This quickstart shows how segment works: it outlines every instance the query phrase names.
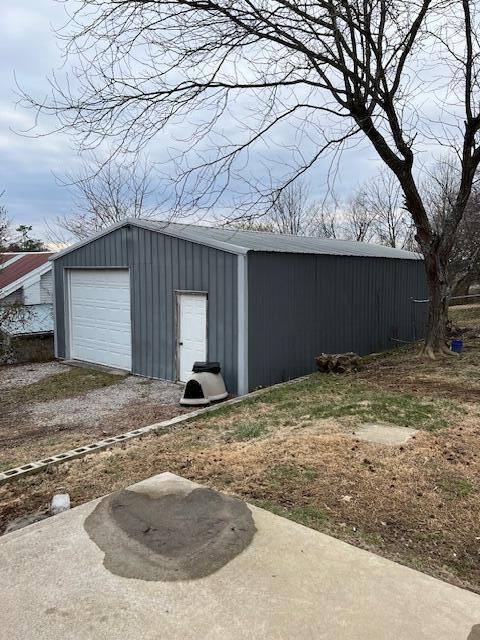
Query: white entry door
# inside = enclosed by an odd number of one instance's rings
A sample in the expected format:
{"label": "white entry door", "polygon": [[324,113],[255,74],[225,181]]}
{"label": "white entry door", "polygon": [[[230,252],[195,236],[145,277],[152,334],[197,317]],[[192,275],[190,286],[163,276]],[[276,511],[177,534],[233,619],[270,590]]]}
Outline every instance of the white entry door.
{"label": "white entry door", "polygon": [[184,382],[188,379],[195,361],[205,361],[207,357],[207,295],[201,294],[179,293],[177,298],[178,302],[178,372],[179,380]]}
{"label": "white entry door", "polygon": [[131,371],[131,329],[130,306],[130,286],[129,271],[125,269],[79,269],[70,271],[70,358]]}

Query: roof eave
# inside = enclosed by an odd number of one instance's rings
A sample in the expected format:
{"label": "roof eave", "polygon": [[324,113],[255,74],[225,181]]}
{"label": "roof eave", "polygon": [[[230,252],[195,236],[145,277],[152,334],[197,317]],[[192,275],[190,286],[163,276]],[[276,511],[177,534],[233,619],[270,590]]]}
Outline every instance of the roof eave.
{"label": "roof eave", "polygon": [[311,251],[299,249],[293,250],[287,250],[279,248],[270,248],[266,249],[249,249],[250,252],[259,253],[279,253],[297,255],[323,256],[344,257],[375,259],[398,260],[420,261],[424,259],[420,253],[404,251],[406,255],[402,255],[382,254],[384,255],[349,253],[345,252],[341,253],[327,250],[321,251]]}

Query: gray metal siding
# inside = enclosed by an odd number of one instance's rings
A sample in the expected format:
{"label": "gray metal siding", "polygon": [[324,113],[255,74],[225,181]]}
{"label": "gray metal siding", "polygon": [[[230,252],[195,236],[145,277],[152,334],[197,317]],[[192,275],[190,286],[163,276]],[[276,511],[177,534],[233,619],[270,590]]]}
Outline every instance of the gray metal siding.
{"label": "gray metal siding", "polygon": [[[426,298],[426,288],[423,262],[392,259],[302,255],[280,255],[272,253],[250,253],[248,260],[249,387],[266,386],[314,371],[314,356],[321,352],[331,353],[353,351],[362,355],[390,348],[396,344],[392,339],[409,340],[421,336],[422,331],[417,309],[412,308],[411,297]],[[414,336],[414,313],[416,313],[416,336]]]}
{"label": "gray metal siding", "polygon": [[229,390],[235,392],[237,388],[237,256],[223,251],[133,226],[118,229],[94,241],[60,257],[53,263],[55,271],[56,322],[59,357],[66,357],[65,331],[66,313],[64,301],[65,267],[130,267],[131,284],[132,338],[132,371],[136,374],[172,380],[176,379],[176,290],[206,291],[208,295],[208,359],[221,361],[226,384]]}

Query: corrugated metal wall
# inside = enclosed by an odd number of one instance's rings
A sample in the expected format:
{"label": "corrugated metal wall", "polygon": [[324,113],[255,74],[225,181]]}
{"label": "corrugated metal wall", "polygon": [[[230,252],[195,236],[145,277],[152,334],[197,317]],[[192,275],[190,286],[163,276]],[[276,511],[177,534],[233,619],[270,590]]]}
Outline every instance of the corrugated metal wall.
{"label": "corrugated metal wall", "polygon": [[136,374],[172,380],[176,378],[176,311],[175,290],[208,291],[208,359],[221,361],[228,390],[235,392],[237,385],[237,256],[212,248],[135,227],[119,229],[54,261],[55,272],[57,347],[59,357],[66,357],[65,333],[64,272],[65,267],[130,267],[132,323],[132,371]]}
{"label": "corrugated metal wall", "polygon": [[315,368],[313,357],[321,352],[332,353],[353,351],[362,355],[390,348],[396,344],[390,338],[409,340],[413,338],[415,313],[417,338],[422,336],[422,325],[418,308],[412,309],[411,297],[424,298],[426,294],[424,267],[421,261],[358,257],[263,253],[250,253],[248,259],[249,317],[249,389],[276,383],[312,372]]}

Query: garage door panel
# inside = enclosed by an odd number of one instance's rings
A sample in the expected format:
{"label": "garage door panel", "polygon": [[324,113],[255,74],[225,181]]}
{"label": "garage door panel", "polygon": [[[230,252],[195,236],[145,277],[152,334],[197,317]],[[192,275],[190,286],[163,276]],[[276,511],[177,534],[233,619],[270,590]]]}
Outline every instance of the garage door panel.
{"label": "garage door panel", "polygon": [[[106,326],[128,325],[128,330],[129,332],[130,318],[130,309],[118,309],[114,308],[110,309],[100,307],[96,307],[93,305],[80,305],[74,304],[72,307],[73,314],[77,322],[89,324],[93,314],[97,324]],[[105,305],[110,303],[102,301]]]}
{"label": "garage door panel", "polygon": [[111,349],[99,349],[97,346],[92,348],[85,345],[81,345],[81,358],[77,357],[76,359],[81,359],[82,361],[95,363],[97,364],[101,364],[115,368],[129,370],[125,363],[125,354],[121,353],[117,353]]}
{"label": "garage door panel", "polygon": [[97,348],[104,350],[109,346],[115,346],[121,349],[125,346],[125,343],[129,340],[130,336],[129,332],[125,331],[117,331],[102,327],[96,327],[94,337],[92,337],[92,327],[90,323],[89,325],[77,325],[77,330],[75,333],[76,343],[77,349],[79,345],[84,343],[91,346],[97,345],[99,341],[107,344],[105,345],[99,344]]}
{"label": "garage door panel", "polygon": [[71,354],[72,358],[124,369],[131,370],[131,331],[129,270],[88,269],[90,270],[71,270],[70,275],[71,342]]}
{"label": "garage door panel", "polygon": [[100,299],[109,304],[111,308],[124,309],[129,309],[129,299],[119,299],[120,295],[123,298],[125,292],[118,288],[115,288],[112,292],[101,288],[97,288],[99,289],[82,287],[82,288],[75,303],[79,306],[85,305],[92,306],[92,298]]}

